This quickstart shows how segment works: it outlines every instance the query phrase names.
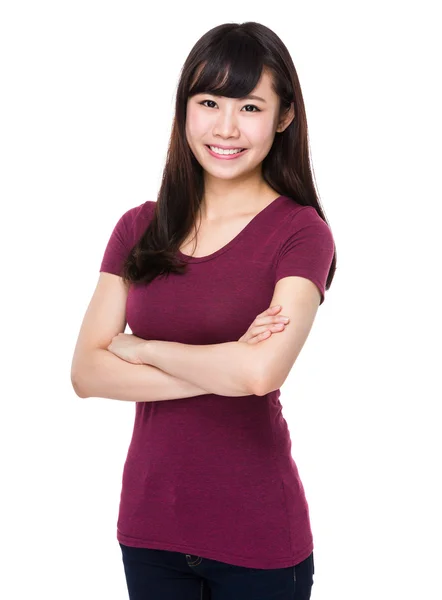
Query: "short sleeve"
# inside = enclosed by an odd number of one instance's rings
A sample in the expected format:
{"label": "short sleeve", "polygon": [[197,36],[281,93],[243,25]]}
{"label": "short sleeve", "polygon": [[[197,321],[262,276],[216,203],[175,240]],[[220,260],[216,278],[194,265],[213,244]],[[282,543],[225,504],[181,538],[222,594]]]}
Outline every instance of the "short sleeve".
{"label": "short sleeve", "polygon": [[280,279],[290,276],[300,276],[310,279],[319,289],[321,296],[320,305],[325,299],[325,286],[335,250],[334,240],[329,226],[320,216],[314,207],[306,206],[295,213],[285,240],[280,247],[277,259],[275,275],[275,284]]}
{"label": "short sleeve", "polygon": [[123,265],[133,246],[134,238],[134,212],[136,209],[132,208],[124,213],[117,222],[111,234],[104,252],[99,272],[106,272],[121,276]]}

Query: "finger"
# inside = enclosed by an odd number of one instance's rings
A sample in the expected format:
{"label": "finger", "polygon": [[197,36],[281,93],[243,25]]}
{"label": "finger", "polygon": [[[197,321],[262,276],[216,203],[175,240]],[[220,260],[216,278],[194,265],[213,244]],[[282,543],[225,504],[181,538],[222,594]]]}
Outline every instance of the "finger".
{"label": "finger", "polygon": [[268,325],[260,326],[252,328],[251,333],[252,336],[256,337],[267,331],[274,332],[278,332],[284,330],[284,324],[270,324],[272,325]]}
{"label": "finger", "polygon": [[272,324],[269,326],[260,326],[252,328],[249,332],[251,337],[247,341],[247,343],[254,344],[259,342],[264,339],[267,339],[271,334],[281,332],[285,330],[284,324]]}
{"label": "finger", "polygon": [[269,311],[277,311],[281,310],[282,306],[280,305],[274,305],[268,308]]}
{"label": "finger", "polygon": [[258,317],[260,318],[255,319],[254,324],[256,326],[261,326],[266,325],[277,324],[283,322],[287,325],[289,321],[285,322],[281,320],[284,316],[282,315],[276,315],[272,316],[268,315],[269,316]]}
{"label": "finger", "polygon": [[277,314],[282,308],[282,306],[280,305],[276,305],[272,306],[263,313],[265,314]]}
{"label": "finger", "polygon": [[271,334],[271,330],[266,329],[266,330],[259,334],[250,338],[247,342],[247,343],[252,344],[256,344],[263,340],[268,338]]}
{"label": "finger", "polygon": [[257,318],[262,317],[268,315],[273,315],[278,313],[282,308],[282,306],[280,305],[275,305],[270,307],[261,313],[257,315]]}

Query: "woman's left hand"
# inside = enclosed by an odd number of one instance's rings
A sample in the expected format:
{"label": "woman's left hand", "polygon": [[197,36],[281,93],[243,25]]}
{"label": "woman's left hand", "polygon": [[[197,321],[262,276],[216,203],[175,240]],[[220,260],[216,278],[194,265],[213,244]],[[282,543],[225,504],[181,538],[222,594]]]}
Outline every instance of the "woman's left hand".
{"label": "woman's left hand", "polygon": [[142,360],[143,350],[145,350],[147,344],[147,340],[136,336],[132,334],[119,333],[118,335],[113,338],[107,349],[108,350],[120,358],[133,364],[147,364]]}

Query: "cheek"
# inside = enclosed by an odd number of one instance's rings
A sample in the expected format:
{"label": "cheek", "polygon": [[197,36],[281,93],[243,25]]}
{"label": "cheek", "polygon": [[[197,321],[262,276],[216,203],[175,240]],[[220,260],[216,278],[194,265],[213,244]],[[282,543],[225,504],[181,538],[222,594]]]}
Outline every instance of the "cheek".
{"label": "cheek", "polygon": [[267,116],[264,119],[264,115],[262,118],[250,119],[250,123],[244,124],[250,136],[254,141],[259,140],[263,141],[273,137],[274,123],[272,119]]}
{"label": "cheek", "polygon": [[266,120],[261,122],[256,122],[247,129],[247,131],[244,131],[246,138],[250,141],[251,145],[257,148],[262,148],[263,152],[266,152],[271,146],[273,142],[274,136],[274,130],[273,123]]}
{"label": "cheek", "polygon": [[191,137],[197,137],[202,134],[204,134],[207,128],[207,119],[204,118],[199,111],[194,111],[189,109],[187,113],[186,120],[186,129],[188,133]]}

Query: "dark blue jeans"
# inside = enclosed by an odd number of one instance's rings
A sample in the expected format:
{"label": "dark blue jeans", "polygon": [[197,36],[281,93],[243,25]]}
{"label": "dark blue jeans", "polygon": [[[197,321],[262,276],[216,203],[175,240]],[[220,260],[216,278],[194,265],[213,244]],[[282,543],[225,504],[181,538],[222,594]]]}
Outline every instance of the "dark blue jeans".
{"label": "dark blue jeans", "polygon": [[314,569],[313,553],[298,565],[284,568],[270,569],[259,569],[236,566],[210,559],[178,552],[144,548],[129,547],[120,543],[125,573],[130,600],[306,600],[310,600]]}

